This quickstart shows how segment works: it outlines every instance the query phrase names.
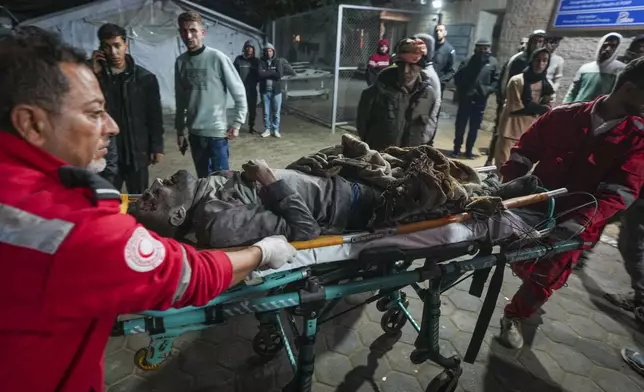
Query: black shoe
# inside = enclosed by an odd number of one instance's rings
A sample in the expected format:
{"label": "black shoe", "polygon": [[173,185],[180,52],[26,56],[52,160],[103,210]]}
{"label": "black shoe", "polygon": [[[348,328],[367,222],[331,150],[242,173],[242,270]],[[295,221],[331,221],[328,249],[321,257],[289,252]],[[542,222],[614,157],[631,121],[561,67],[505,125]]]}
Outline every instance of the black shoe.
{"label": "black shoe", "polygon": [[454,151],[450,153],[450,156],[453,158],[459,158],[461,157],[461,153],[458,151]]}
{"label": "black shoe", "polygon": [[255,127],[250,127],[249,129],[249,133],[252,134],[253,134],[257,133],[255,129],[253,128]]}

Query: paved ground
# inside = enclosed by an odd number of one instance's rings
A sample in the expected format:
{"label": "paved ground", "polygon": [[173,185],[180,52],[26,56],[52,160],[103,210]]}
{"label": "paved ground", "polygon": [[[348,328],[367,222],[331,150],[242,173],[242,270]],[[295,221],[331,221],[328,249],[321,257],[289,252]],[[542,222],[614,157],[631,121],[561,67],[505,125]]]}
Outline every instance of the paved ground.
{"label": "paved ground", "polygon": [[[609,305],[601,297],[603,290],[626,289],[629,285],[616,248],[601,243],[587,269],[571,277],[568,286],[558,291],[543,308],[543,312],[525,325],[526,347],[516,352],[505,349],[494,340],[503,305],[517,289],[519,282],[507,269],[501,295],[482,349],[474,365],[465,364],[458,391],[475,392],[536,391],[559,392],[635,392],[644,390],[644,379],[625,366],[619,356],[619,349],[625,346],[644,347],[644,336],[635,325],[632,316]],[[105,358],[106,382],[109,392],[152,391],[277,391],[291,379],[291,371],[284,352],[270,362],[263,362],[254,354],[250,342],[257,330],[255,318],[245,316],[204,331],[185,334],[175,342],[175,354],[160,370],[144,373],[133,366],[134,351],[147,345],[147,336],[110,339]],[[314,391],[387,392],[414,392],[423,390],[440,369],[432,364],[414,365],[408,360],[416,336],[408,323],[399,339],[386,338],[379,326],[381,315],[373,304],[352,312],[323,326],[318,336]],[[261,139],[244,135],[231,145],[232,166],[237,169],[249,157],[262,157],[275,167],[282,167],[302,155],[337,142],[341,134],[331,135],[328,130],[302,121],[295,117],[285,116],[282,139]],[[467,294],[469,280],[444,294],[441,321],[441,347],[445,356],[454,353],[464,356],[482,300]],[[193,170],[190,159],[175,152],[173,138],[168,135],[166,160],[153,169],[153,175],[164,176],[180,168]],[[449,148],[452,136],[451,121],[444,121],[437,145]],[[410,290],[410,311],[417,319],[421,314],[422,304]],[[344,309],[364,299],[365,295],[349,297],[338,308]],[[479,146],[486,146],[488,134],[482,134]],[[482,164],[480,159],[471,163],[475,166]]]}

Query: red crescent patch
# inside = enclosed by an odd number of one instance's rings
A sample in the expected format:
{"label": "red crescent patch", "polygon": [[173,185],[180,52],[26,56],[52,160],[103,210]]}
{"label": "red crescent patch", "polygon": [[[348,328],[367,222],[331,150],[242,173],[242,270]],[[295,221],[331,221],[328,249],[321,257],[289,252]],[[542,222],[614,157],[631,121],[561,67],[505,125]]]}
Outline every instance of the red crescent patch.
{"label": "red crescent patch", "polygon": [[137,227],[125,246],[124,255],[125,260],[128,267],[137,272],[148,272],[156,268],[162,263],[165,258],[166,252],[164,245],[159,241],[152,237],[148,231],[142,227]]}

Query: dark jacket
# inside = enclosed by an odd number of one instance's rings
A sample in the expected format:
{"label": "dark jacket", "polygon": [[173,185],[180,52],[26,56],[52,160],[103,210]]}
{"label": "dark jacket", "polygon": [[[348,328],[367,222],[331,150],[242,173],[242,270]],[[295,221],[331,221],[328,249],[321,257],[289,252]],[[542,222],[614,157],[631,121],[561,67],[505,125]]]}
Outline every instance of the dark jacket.
{"label": "dark jacket", "polygon": [[430,116],[437,102],[437,95],[431,87],[429,79],[425,72],[420,72],[420,81],[412,92],[408,93],[400,86],[397,66],[392,66],[382,71],[379,75],[376,83],[364,90],[361,95],[358,107],[357,120],[357,129],[359,137],[374,150],[382,150],[390,146],[415,146],[427,143],[435,131],[435,125],[430,121]]}
{"label": "dark jacket", "polygon": [[454,68],[455,58],[455,51],[451,44],[446,41],[443,43],[435,43],[433,59],[433,65],[439,77],[442,87],[444,87],[446,83],[450,82],[453,78],[456,72]]}
{"label": "dark jacket", "polygon": [[[261,59],[260,58],[258,72],[260,83],[260,93],[265,93],[268,91],[272,91],[276,93],[282,93],[281,78],[284,76],[294,76],[296,73],[287,61],[282,58],[277,58],[273,44],[267,43],[264,48]],[[269,58],[266,54],[266,49],[273,49],[273,56]]]}
{"label": "dark jacket", "polygon": [[[110,149],[106,158],[108,162],[108,169],[117,167],[121,170],[127,170],[136,171],[150,164],[150,154],[157,153],[163,153],[164,149],[163,135],[164,131],[160,93],[156,76],[141,66],[136,65],[132,57],[128,55],[127,59],[128,67],[118,79],[123,81],[120,89],[110,88],[110,84],[117,77],[104,69],[97,77],[106,100],[107,111],[116,120],[121,132],[110,142]],[[116,150],[117,145],[128,146],[129,151]],[[111,180],[107,172],[102,174],[106,179]],[[113,91],[120,91],[120,95],[116,95]]]}
{"label": "dark jacket", "polygon": [[457,89],[458,99],[462,101],[469,99],[480,104],[486,102],[489,95],[495,92],[497,88],[499,79],[499,68],[498,61],[492,56],[485,60],[481,60],[479,56],[476,54],[461,63],[454,77],[454,81]]}
{"label": "dark jacket", "polygon": [[[255,89],[259,80],[258,70],[259,68],[259,59],[255,55],[256,51],[250,40],[245,42],[242,50],[242,54],[236,57],[233,63],[235,68],[238,72],[246,89]],[[244,53],[247,47],[253,47],[253,57],[246,57]]]}
{"label": "dark jacket", "polygon": [[313,239],[322,234],[341,234],[347,226],[354,197],[351,183],[338,176],[327,178],[314,177],[294,170],[273,170],[279,181],[264,189],[244,179],[239,172],[217,172],[204,179],[200,179],[196,192],[192,222],[192,229],[200,247],[219,248],[250,244],[268,236],[283,235],[290,241]]}

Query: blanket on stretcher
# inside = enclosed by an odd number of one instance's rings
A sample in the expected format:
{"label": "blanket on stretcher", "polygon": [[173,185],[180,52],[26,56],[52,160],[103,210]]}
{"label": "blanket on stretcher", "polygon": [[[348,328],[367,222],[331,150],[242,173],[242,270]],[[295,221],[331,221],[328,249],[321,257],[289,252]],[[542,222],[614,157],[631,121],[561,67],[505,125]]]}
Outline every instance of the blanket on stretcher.
{"label": "blanket on stretcher", "polygon": [[435,148],[426,145],[406,148],[390,147],[381,152],[370,149],[368,145],[350,134],[344,134],[340,145],[323,149],[316,153],[299,159],[286,168],[300,171],[311,175],[325,177],[340,176],[347,179],[359,181],[383,189],[380,204],[375,210],[370,223],[371,227],[385,226],[446,216],[456,211],[475,210],[486,216],[490,216],[499,208],[502,198],[492,195],[500,188],[500,182],[494,174],[483,182],[472,168],[458,161],[449,159]]}

